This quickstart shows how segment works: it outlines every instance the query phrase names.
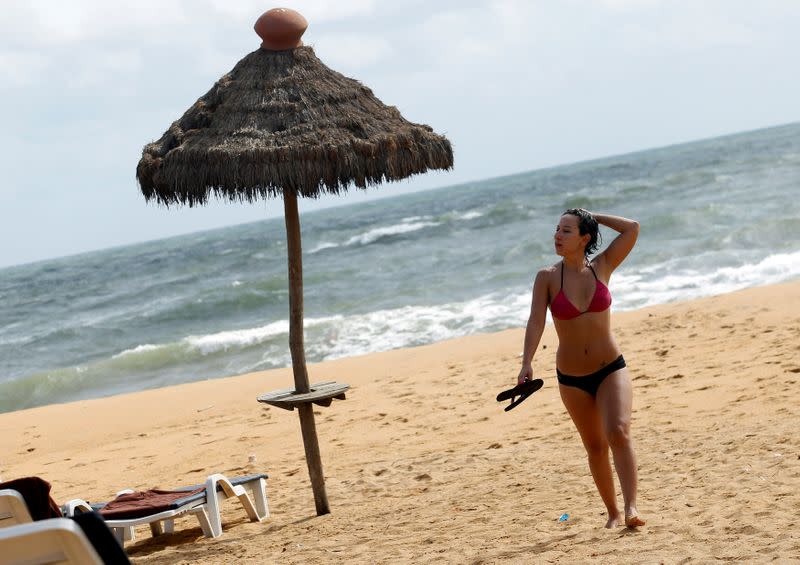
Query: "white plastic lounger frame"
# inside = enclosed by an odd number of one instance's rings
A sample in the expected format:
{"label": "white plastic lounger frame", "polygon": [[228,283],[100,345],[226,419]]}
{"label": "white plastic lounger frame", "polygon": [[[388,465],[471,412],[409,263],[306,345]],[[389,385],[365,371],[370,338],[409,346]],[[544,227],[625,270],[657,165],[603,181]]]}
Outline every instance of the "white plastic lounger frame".
{"label": "white plastic lounger frame", "polygon": [[[251,521],[260,522],[270,516],[266,496],[265,474],[254,475],[228,480],[223,474],[213,474],[206,479],[204,492],[189,497],[184,501],[177,501],[178,507],[143,517],[127,519],[107,519],[106,523],[121,543],[128,540],[135,540],[134,526],[149,524],[153,536],[174,532],[174,518],[184,514],[194,514],[198,519],[204,535],[208,537],[219,537],[222,533],[220,503],[227,498],[238,497]],[[94,507],[82,500],[77,499],[68,502],[66,506],[66,516],[73,516],[76,510],[87,511],[99,508]],[[196,486],[176,490],[196,490]],[[133,492],[129,490],[117,492],[117,495]]]}
{"label": "white plastic lounger frame", "polygon": [[208,537],[216,537],[222,534],[222,529],[220,507],[220,502],[228,498],[237,497],[243,506],[251,522],[261,522],[270,516],[266,496],[266,482],[263,475],[254,475],[248,480],[242,481],[235,485],[222,474],[213,474],[208,477],[206,483],[206,493],[208,501],[208,514],[213,535]]}
{"label": "white plastic lounger frame", "polygon": [[[206,497],[202,492],[199,498],[193,497],[191,501],[179,505],[174,508],[154,514],[136,518],[124,519],[105,519],[106,525],[111,529],[118,541],[122,544],[126,541],[135,541],[135,526],[149,524],[153,536],[174,532],[174,518],[186,514],[193,514],[197,517],[204,535],[208,537],[215,537],[206,509]],[[76,510],[83,512],[95,510],[90,504],[80,499],[70,500],[66,505],[66,516],[75,516]],[[129,493],[134,491],[128,489],[117,492],[117,496]]]}
{"label": "white plastic lounger frame", "polygon": [[102,561],[78,525],[73,520],[62,518],[53,518],[0,529],[0,565],[34,564],[39,565],[104,565]]}
{"label": "white plastic lounger frame", "polygon": [[0,492],[0,528],[33,522],[24,499],[18,491],[11,489],[2,489]]}

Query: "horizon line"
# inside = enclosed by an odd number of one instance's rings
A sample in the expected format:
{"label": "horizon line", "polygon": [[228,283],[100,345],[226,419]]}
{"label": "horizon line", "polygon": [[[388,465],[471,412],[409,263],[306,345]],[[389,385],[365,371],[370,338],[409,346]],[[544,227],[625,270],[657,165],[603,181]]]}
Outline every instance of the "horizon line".
{"label": "horizon line", "polygon": [[[552,164],[536,168],[506,173],[490,177],[483,177],[450,184],[414,190],[401,194],[390,194],[379,196],[368,202],[361,202],[334,204],[318,209],[305,212],[304,216],[320,214],[328,210],[365,205],[372,201],[405,198],[412,194],[441,190],[528,174],[629,156],[699,143],[751,134],[757,132],[788,127],[800,127],[800,120],[786,123],[776,124],[746,130],[727,133],[628,151],[624,153],[596,156],[569,162]],[[71,253],[0,266],[0,271],[14,268],[27,267],[41,263],[73,258],[81,256],[148,244],[158,241],[165,241],[197,234],[205,234],[237,227],[250,225],[281,218],[283,214],[274,214],[259,220],[185,232],[164,237],[134,241],[110,246],[84,250]],[[216,199],[222,202],[226,200]]]}

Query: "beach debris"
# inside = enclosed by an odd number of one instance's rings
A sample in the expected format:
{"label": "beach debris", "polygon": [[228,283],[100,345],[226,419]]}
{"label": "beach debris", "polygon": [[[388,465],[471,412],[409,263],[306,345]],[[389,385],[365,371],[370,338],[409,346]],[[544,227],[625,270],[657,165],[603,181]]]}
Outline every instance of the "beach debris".
{"label": "beach debris", "polygon": [[197,409],[197,413],[202,412],[214,407],[213,403],[212,405],[210,405]]}
{"label": "beach debris", "polygon": [[558,522],[564,522],[568,520],[569,519],[569,515],[567,513],[563,513],[558,519]]}
{"label": "beach debris", "polygon": [[255,464],[257,460],[257,458],[255,454],[250,454],[248,458],[248,463],[251,465]]}

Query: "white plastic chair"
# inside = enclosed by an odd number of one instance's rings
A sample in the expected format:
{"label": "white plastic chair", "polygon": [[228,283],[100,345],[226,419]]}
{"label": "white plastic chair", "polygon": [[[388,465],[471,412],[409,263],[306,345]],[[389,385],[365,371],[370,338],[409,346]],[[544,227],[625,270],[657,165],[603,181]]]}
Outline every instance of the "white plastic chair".
{"label": "white plastic chair", "polygon": [[0,528],[33,522],[26,504],[20,493],[15,490],[9,489],[2,489],[0,492]]}
{"label": "white plastic chair", "polygon": [[104,565],[102,561],[78,525],[68,518],[54,518],[45,520],[12,526],[0,529],[0,565]]}

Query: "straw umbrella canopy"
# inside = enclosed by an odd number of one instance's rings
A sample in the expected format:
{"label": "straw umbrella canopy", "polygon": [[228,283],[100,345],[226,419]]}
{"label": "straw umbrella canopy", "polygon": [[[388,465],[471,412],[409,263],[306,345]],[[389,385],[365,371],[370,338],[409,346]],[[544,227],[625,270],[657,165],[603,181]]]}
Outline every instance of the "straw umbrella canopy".
{"label": "straw umbrella canopy", "polygon": [[[254,26],[262,41],[261,47],[246,56],[188,109],[158,140],[145,146],[137,170],[137,180],[146,200],[166,205],[180,204],[192,206],[205,204],[211,197],[246,202],[271,197],[283,196],[287,236],[290,315],[290,346],[296,395],[310,393],[304,353],[303,328],[302,258],[297,196],[316,198],[324,193],[340,194],[353,186],[363,188],[386,181],[395,181],[433,169],[451,169],[454,157],[449,141],[428,126],[407,121],[396,108],[382,104],[366,86],[325,66],[300,39],[308,22],[294,10],[279,8],[263,13]],[[329,513],[311,403],[297,403],[317,514]]]}

